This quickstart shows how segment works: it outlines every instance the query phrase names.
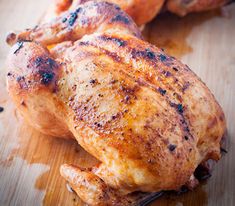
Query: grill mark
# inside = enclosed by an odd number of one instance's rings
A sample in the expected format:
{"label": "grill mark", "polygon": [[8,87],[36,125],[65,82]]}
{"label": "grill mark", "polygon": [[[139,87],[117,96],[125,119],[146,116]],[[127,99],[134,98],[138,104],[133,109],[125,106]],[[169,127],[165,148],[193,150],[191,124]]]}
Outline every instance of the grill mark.
{"label": "grill mark", "polygon": [[[136,49],[129,46],[126,46],[127,52],[131,53],[132,57],[135,58],[139,58],[145,61],[151,67],[159,67],[153,69],[159,74],[155,75],[159,77],[163,76],[163,78],[170,78],[170,77],[174,78],[174,82],[179,88],[179,93],[180,91],[183,95],[184,93],[184,91],[190,86],[189,82],[185,83],[183,83],[183,86],[179,84],[178,79],[170,72],[172,68],[172,66],[169,66],[167,62],[171,62],[173,58],[166,55],[160,54],[156,54],[149,48],[148,48],[144,50],[136,50]],[[159,62],[163,63],[168,69],[170,67],[169,71],[163,69],[156,64]],[[119,56],[120,61],[118,62],[122,62],[126,64],[132,64],[125,61],[125,60],[123,57]],[[168,83],[169,84],[165,84],[167,90],[168,89],[174,91],[174,88]],[[93,45],[94,47],[99,48],[97,47],[101,48],[101,46]],[[178,93],[174,92],[179,97],[181,96]],[[183,98],[178,98],[178,99],[182,99]]]}
{"label": "grill mark", "polygon": [[[86,45],[92,46],[100,50],[104,53],[110,57],[116,62],[122,63],[125,64],[131,64],[132,67],[132,63],[127,63],[124,58],[118,55],[117,53],[111,52],[103,47],[92,43],[88,41],[86,41]],[[146,58],[142,58],[149,64],[150,68],[152,66],[150,62],[147,60],[155,60],[155,65],[153,66],[157,66],[156,63],[156,56],[155,54],[148,56],[148,52],[154,53],[149,49],[147,49],[144,51],[140,50],[138,53],[135,48],[127,47],[131,52],[130,51],[131,55],[133,50],[134,52],[134,53],[140,57],[146,56]],[[180,102],[182,99],[178,93],[176,93],[174,87],[173,87],[169,84],[165,84],[163,83],[165,82],[161,81],[162,84],[164,84],[165,88],[164,90],[160,85],[157,90],[157,91],[162,94],[167,92],[167,90],[172,90],[174,95],[171,96],[176,96],[181,98],[175,98],[178,99]],[[157,71],[159,73],[155,76],[159,76],[163,75],[165,79],[165,77],[174,77],[170,72],[165,70],[161,69],[161,71]],[[177,86],[182,87],[181,89],[182,94],[184,93],[183,91],[183,87],[180,85],[176,82],[178,82],[178,79],[175,79],[176,81],[173,82],[178,84],[177,85]],[[169,59],[167,56],[166,59]],[[180,93],[180,89],[179,87],[179,91]],[[103,39],[101,38],[100,38],[101,40]],[[151,83],[152,82],[148,81],[149,82]],[[158,54],[157,56],[159,56]],[[154,70],[156,71],[156,69]],[[159,80],[161,80],[160,78]],[[134,74],[133,75],[134,77]]]}
{"label": "grill mark", "polygon": [[[135,55],[131,57],[135,57],[137,58],[139,57],[146,61],[147,65],[148,63],[150,67],[156,67],[158,66],[157,63],[158,60],[160,55],[159,54],[155,55],[153,51],[148,48],[144,50],[140,50],[138,51],[134,48],[126,46],[125,48],[127,48],[128,52],[132,54],[131,55],[134,53]],[[118,55],[117,53],[111,52],[103,47],[95,44],[88,41],[85,41],[86,45],[88,45],[92,46],[101,50],[106,54],[111,57],[114,61],[125,64],[131,64],[132,67],[132,63],[130,63],[126,62],[124,58]],[[183,96],[184,92],[184,86],[182,86],[178,83],[178,79],[176,79],[174,75],[169,71],[159,68],[157,68],[161,70],[157,70],[156,68],[154,68],[155,72],[156,70],[158,74],[156,76],[160,77],[159,80],[161,80],[161,76],[163,76],[165,78],[172,77],[174,78],[174,82],[179,88],[179,92],[181,92]],[[182,100],[181,96],[177,93],[175,91],[174,87],[170,86],[172,85],[168,83],[169,84],[164,84],[165,88],[164,90],[160,85],[158,89],[158,90],[162,95],[162,90],[165,94],[165,91],[170,90],[174,91],[172,96],[176,96],[177,97],[176,99],[180,101]],[[166,61],[166,62],[170,60],[171,58],[166,55],[162,55]],[[101,40],[103,40],[104,39],[97,37]],[[188,83],[187,87],[191,86]],[[151,62],[155,64],[152,65]],[[170,66],[164,65],[168,67]],[[163,85],[163,81],[161,81],[162,83]],[[161,62],[164,63],[164,62],[165,61]],[[82,43],[81,41],[80,44]]]}
{"label": "grill mark", "polygon": [[127,25],[131,22],[130,21],[124,14],[119,14],[117,15],[111,19],[112,24],[114,22],[121,22]]}
{"label": "grill mark", "polygon": [[[130,78],[140,85],[146,86],[146,87],[151,89],[156,92],[160,94],[160,98],[162,97],[169,105],[170,106],[172,107],[173,103],[175,105],[182,105],[181,102],[176,103],[171,101],[169,98],[168,94],[162,95],[162,88],[157,86],[153,84],[149,81],[145,79],[136,79],[133,73],[131,75],[127,72],[123,70],[119,70],[119,72],[121,72]],[[98,49],[103,53],[107,55],[111,58],[116,62],[121,63],[128,65],[127,61],[126,63],[124,59],[124,58],[120,56],[116,53],[111,52],[108,50],[100,46],[98,46],[90,42],[86,42],[87,45],[92,46]],[[183,126],[183,130],[185,131],[187,136],[192,138],[193,140],[193,136],[190,131],[188,123],[183,113],[183,112],[179,112],[179,110],[181,111],[181,109],[174,107],[176,110],[176,112],[180,118],[181,126]],[[172,93],[176,93],[175,89],[168,84],[164,84],[164,83],[162,80],[161,83],[165,86],[166,90],[166,91],[171,89]],[[130,47],[128,47],[129,50],[134,50]],[[161,73],[162,72],[159,72],[159,76]],[[183,135],[182,140],[184,137]],[[146,62],[150,63],[147,61],[146,61]]]}
{"label": "grill mark", "polygon": [[127,44],[127,42],[119,38],[107,36],[105,35],[101,35],[103,36],[99,36],[100,39],[104,41],[111,41],[115,43],[120,47],[126,46]]}

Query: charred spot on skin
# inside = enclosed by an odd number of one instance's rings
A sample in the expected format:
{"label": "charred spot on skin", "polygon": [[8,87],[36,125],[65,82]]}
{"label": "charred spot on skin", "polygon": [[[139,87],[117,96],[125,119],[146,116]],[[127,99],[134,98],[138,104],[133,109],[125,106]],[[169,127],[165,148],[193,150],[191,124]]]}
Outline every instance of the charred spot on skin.
{"label": "charred spot on skin", "polygon": [[18,43],[17,41],[17,48],[14,52],[15,55],[23,46],[23,41],[19,41]]}
{"label": "charred spot on skin", "polygon": [[124,16],[119,14],[120,15],[116,15],[113,19],[112,17],[111,22],[121,22],[125,24],[129,24],[130,22],[128,18]]}
{"label": "charred spot on skin", "polygon": [[77,87],[77,85],[73,85],[72,88],[73,91],[76,91]]}
{"label": "charred spot on skin", "polygon": [[148,58],[150,60],[155,60],[156,58],[155,54],[149,49],[144,49],[146,50],[141,51],[134,49],[133,49],[131,53],[132,57],[135,58],[140,57],[144,58]]}
{"label": "charred spot on skin", "polygon": [[160,87],[159,86],[158,91],[163,97],[166,93],[166,90],[165,90]]}
{"label": "charred spot on skin", "polygon": [[183,113],[183,108],[182,104],[178,104],[177,107],[177,109],[179,113]]}
{"label": "charred spot on skin", "polygon": [[89,45],[89,42],[85,41],[87,42],[81,41],[83,42],[79,42],[80,47],[81,46],[85,46]]}
{"label": "charred spot on skin", "polygon": [[184,136],[184,138],[186,141],[190,139],[189,138],[188,136]]}
{"label": "charred spot on skin", "polygon": [[128,95],[127,94],[124,98],[123,102],[127,104],[130,102],[130,96]]}
{"label": "charred spot on skin", "polygon": [[191,83],[187,82],[183,85],[182,90],[182,92],[184,92],[189,88],[190,84]]}
{"label": "charred spot on skin", "polygon": [[168,149],[172,152],[176,149],[176,145],[172,144],[171,143],[168,147]]}
{"label": "charred spot on skin", "polygon": [[117,115],[112,115],[111,118],[113,120],[115,120],[117,117]]}
{"label": "charred spot on skin", "polygon": [[134,87],[134,88],[127,87],[122,85],[120,86],[120,90],[124,92],[126,94],[128,94],[133,95],[138,88]]}
{"label": "charred spot on skin", "polygon": [[41,57],[37,57],[35,61],[36,68],[37,67],[38,67],[42,64],[43,58]]}
{"label": "charred spot on skin", "polygon": [[80,13],[82,10],[82,8],[80,7],[76,9],[76,13]]}
{"label": "charred spot on skin", "polygon": [[0,113],[4,111],[4,108],[0,106]]}
{"label": "charred spot on skin", "polygon": [[25,79],[24,76],[19,76],[16,78],[17,82],[21,82],[20,81]]}
{"label": "charred spot on skin", "polygon": [[172,69],[177,72],[178,72],[178,69],[175,67],[172,68]]}
{"label": "charred spot on skin", "polygon": [[179,113],[182,114],[183,112],[183,105],[181,104],[177,104],[170,102],[170,106],[176,108]]}
{"label": "charred spot on skin", "polygon": [[145,52],[146,50],[147,56],[149,59],[155,59],[156,56],[155,55],[150,49],[146,49]]}
{"label": "charred spot on skin", "polygon": [[99,97],[103,97],[105,95],[99,94],[98,95]]}
{"label": "charred spot on skin", "polygon": [[69,26],[73,26],[73,25],[75,22],[78,16],[76,11],[71,13],[69,18],[68,21]]}
{"label": "charred spot on skin", "polygon": [[46,85],[50,83],[53,79],[54,77],[54,73],[50,72],[42,71],[40,72],[39,72],[41,76],[41,83],[45,84]]}
{"label": "charred spot on skin", "polygon": [[88,82],[93,85],[97,83],[98,81],[96,79],[92,79]]}
{"label": "charred spot on skin", "polygon": [[101,127],[102,125],[100,123],[96,122],[94,123],[97,127]]}
{"label": "charred spot on skin", "polygon": [[105,36],[101,36],[100,38],[105,41],[113,41],[114,42],[120,47],[126,46],[127,42],[118,38]]}
{"label": "charred spot on skin", "polygon": [[51,69],[57,66],[56,62],[52,59],[51,58],[37,57],[34,62],[35,66],[37,67],[48,65],[48,66],[45,66],[48,68],[49,65],[50,70]]}
{"label": "charred spot on skin", "polygon": [[62,23],[64,23],[68,20],[67,19],[66,17],[62,19]]}
{"label": "charred spot on skin", "polygon": [[161,62],[163,62],[167,60],[167,57],[165,55],[161,54],[159,55],[158,56]]}
{"label": "charred spot on skin", "polygon": [[110,84],[114,84],[118,82],[119,81],[114,79],[110,81]]}
{"label": "charred spot on skin", "polygon": [[163,73],[165,77],[169,77],[173,75],[168,71],[163,71]]}
{"label": "charred spot on skin", "polygon": [[20,104],[25,107],[26,107],[26,105],[23,99]]}
{"label": "charred spot on skin", "polygon": [[121,61],[121,57],[115,52],[111,52],[106,50],[104,51],[107,56],[111,57],[114,61],[119,62]]}
{"label": "charred spot on skin", "polygon": [[46,64],[48,64],[51,68],[55,66],[56,64],[56,63],[53,59],[49,58],[48,58],[46,62]]}

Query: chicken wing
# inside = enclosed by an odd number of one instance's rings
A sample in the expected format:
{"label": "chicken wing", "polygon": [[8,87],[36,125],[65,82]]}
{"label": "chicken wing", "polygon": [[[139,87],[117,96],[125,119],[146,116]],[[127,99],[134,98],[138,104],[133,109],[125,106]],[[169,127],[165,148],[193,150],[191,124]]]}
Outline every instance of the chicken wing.
{"label": "chicken wing", "polygon": [[71,13],[66,13],[49,23],[42,24],[18,34],[8,36],[8,42],[13,45],[9,55],[7,63],[9,71],[7,76],[8,90],[17,107],[29,123],[44,133],[57,136],[65,136],[71,133],[83,148],[101,162],[93,168],[82,168],[65,164],[60,169],[61,174],[84,201],[90,205],[129,205],[128,195],[134,191],[155,192],[165,190],[178,190],[181,186],[195,182],[194,172],[197,167],[209,159],[220,160],[220,143],[226,128],[224,114],[214,97],[204,83],[184,64],[152,45],[142,40],[140,32],[132,20],[116,6],[110,3],[93,1],[85,3],[78,7]]}

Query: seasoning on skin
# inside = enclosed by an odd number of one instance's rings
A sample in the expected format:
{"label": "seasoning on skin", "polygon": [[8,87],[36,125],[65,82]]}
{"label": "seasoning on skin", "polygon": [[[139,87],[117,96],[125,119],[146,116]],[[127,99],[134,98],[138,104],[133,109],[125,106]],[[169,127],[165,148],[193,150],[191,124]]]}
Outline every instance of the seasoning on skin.
{"label": "seasoning on skin", "polygon": [[113,79],[115,80],[111,80],[110,83],[113,84],[117,83],[119,81],[117,80]]}
{"label": "seasoning on skin", "polygon": [[112,115],[111,118],[113,120],[117,118],[117,115]]}
{"label": "seasoning on skin", "polygon": [[184,139],[187,140],[189,139],[188,136],[184,136]]}
{"label": "seasoning on skin", "polygon": [[172,68],[172,69],[177,72],[179,70],[175,67]]}
{"label": "seasoning on skin", "polygon": [[0,106],[0,112],[3,112],[4,110],[4,108]]}
{"label": "seasoning on skin", "polygon": [[155,55],[150,49],[146,49],[147,55],[147,57],[151,59],[155,59]]}
{"label": "seasoning on skin", "polygon": [[129,102],[130,98],[129,94],[128,96],[127,94],[124,99],[124,102],[127,103]]}
{"label": "seasoning on skin", "polygon": [[66,17],[62,19],[62,23],[64,23],[68,20],[67,19]]}
{"label": "seasoning on skin", "polygon": [[160,58],[160,62],[161,60],[162,62],[167,60],[167,57],[165,55],[161,54],[158,56]]}
{"label": "seasoning on skin", "polygon": [[73,25],[75,22],[77,18],[78,17],[76,12],[73,12],[73,14],[72,12],[68,21],[68,23],[70,26],[74,26]]}
{"label": "seasoning on skin", "polygon": [[47,84],[51,82],[54,76],[54,73],[44,72],[42,73],[41,74],[41,81],[43,84]]}
{"label": "seasoning on skin", "polygon": [[116,21],[122,22],[126,24],[129,24],[130,23],[128,18],[125,18],[127,17],[120,15],[115,16],[114,18],[112,18],[111,22],[118,22]]}
{"label": "seasoning on skin", "polygon": [[170,144],[168,147],[168,149],[172,152],[176,149],[176,145]]}
{"label": "seasoning on skin", "polygon": [[95,81],[97,80],[93,79],[89,81],[89,83],[94,84],[97,82]]}
{"label": "seasoning on skin", "polygon": [[46,64],[47,64],[51,67],[52,67],[56,64],[54,60],[50,58],[48,58],[46,62]]}
{"label": "seasoning on skin", "polygon": [[17,42],[17,46],[19,46],[17,48],[14,52],[15,55],[23,46],[23,41],[19,41],[21,42]]}
{"label": "seasoning on skin", "polygon": [[17,82],[22,81],[20,80],[24,80],[24,77],[22,76],[20,76],[16,78]]}
{"label": "seasoning on skin", "polygon": [[166,94],[166,90],[165,90],[160,87],[159,86],[158,90],[160,93],[160,94],[164,96]]}
{"label": "seasoning on skin", "polygon": [[101,127],[101,124],[97,122],[93,123],[98,127]]}
{"label": "seasoning on skin", "polygon": [[76,13],[78,13],[82,11],[82,8],[80,7],[76,9]]}
{"label": "seasoning on skin", "polygon": [[178,104],[177,107],[177,111],[178,109],[179,113],[183,113],[183,108],[182,104]]}
{"label": "seasoning on skin", "polygon": [[116,43],[119,47],[126,46],[127,42],[118,38],[106,36],[104,35],[105,36],[101,36],[100,38],[105,41],[112,41]]}
{"label": "seasoning on skin", "polygon": [[165,71],[164,73],[165,77],[170,77],[172,75],[169,71]]}

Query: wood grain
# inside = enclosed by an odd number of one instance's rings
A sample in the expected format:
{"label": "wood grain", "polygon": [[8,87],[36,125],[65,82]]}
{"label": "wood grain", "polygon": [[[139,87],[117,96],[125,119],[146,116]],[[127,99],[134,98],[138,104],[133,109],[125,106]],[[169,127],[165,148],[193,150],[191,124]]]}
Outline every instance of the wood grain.
{"label": "wood grain", "polygon": [[[0,0],[0,18],[1,22],[0,33],[0,40],[1,44],[0,51],[0,106],[4,108],[0,115],[0,205],[67,205],[82,205],[80,199],[66,188],[66,183],[59,174],[59,166],[63,163],[70,163],[82,166],[91,166],[97,161],[88,154],[74,141],[68,141],[49,137],[39,133],[25,124],[15,109],[7,94],[5,81],[6,71],[4,64],[8,49],[4,41],[6,32],[29,27],[35,24],[48,6],[49,2],[45,0],[36,1],[32,0]],[[167,206],[231,206],[235,205],[235,111],[234,107],[235,101],[235,5],[229,5],[223,12],[217,11],[190,15],[182,19],[170,14],[165,14],[158,17],[144,29],[146,39],[164,49],[172,55],[176,56],[189,65],[191,69],[199,75],[212,91],[223,108],[226,115],[228,127],[228,138],[226,146],[228,152],[216,166],[210,179],[202,184],[194,191],[179,195],[173,194],[165,195],[150,205]]]}

